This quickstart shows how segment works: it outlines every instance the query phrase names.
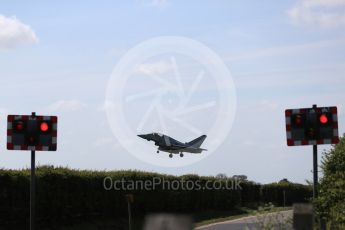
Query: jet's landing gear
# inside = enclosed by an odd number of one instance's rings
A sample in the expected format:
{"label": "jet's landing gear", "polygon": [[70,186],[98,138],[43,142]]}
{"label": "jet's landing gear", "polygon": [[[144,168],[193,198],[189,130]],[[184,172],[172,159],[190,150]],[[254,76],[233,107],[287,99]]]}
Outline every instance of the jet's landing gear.
{"label": "jet's landing gear", "polygon": [[159,152],[159,150],[157,150],[157,155]]}
{"label": "jet's landing gear", "polygon": [[184,155],[181,151],[180,156],[181,157],[185,156]]}
{"label": "jet's landing gear", "polygon": [[172,158],[173,156],[172,152],[171,154],[170,152],[169,157]]}

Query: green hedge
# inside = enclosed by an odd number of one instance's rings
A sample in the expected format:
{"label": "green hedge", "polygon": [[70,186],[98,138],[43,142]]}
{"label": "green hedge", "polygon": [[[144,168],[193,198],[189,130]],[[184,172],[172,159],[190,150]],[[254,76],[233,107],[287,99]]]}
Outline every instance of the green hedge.
{"label": "green hedge", "polygon": [[[151,191],[143,190],[124,191],[106,190],[103,186],[104,178],[108,177],[120,181],[124,178],[125,180],[138,181],[152,180],[152,178],[159,178],[167,183],[174,181],[193,181],[203,187],[208,183],[224,186],[234,181],[227,179],[221,179],[214,177],[202,177],[194,175],[175,176],[135,171],[96,171],[74,170],[63,168],[56,168],[52,166],[45,166],[37,168],[37,220],[43,222],[55,222],[77,218],[89,218],[94,216],[109,217],[115,217],[126,216],[127,206],[125,195],[129,193],[134,194],[133,215],[143,215],[150,212],[179,212],[192,213],[196,211],[223,210],[230,210],[236,207],[271,202],[277,205],[283,205],[283,192],[285,190],[287,205],[297,202],[305,201],[311,197],[311,187],[292,183],[263,185],[246,181],[240,182],[242,190],[217,189],[219,190],[197,189],[187,191],[182,189],[174,190],[168,189],[161,184]],[[30,170],[7,170],[1,169],[0,174],[0,221],[4,223],[9,222],[26,223],[29,216],[29,186]]]}
{"label": "green hedge", "polygon": [[271,202],[275,204],[277,206],[283,206],[284,202],[284,192],[285,194],[285,204],[286,206],[290,206],[294,203],[306,202],[310,198],[312,197],[312,188],[308,186],[299,184],[289,183],[271,183],[273,184],[268,184],[263,186],[262,191],[261,200],[266,203]]}
{"label": "green hedge", "polygon": [[318,217],[326,219],[330,226],[330,229],[345,229],[345,133],[344,136],[340,138],[340,142],[336,145],[332,146],[332,148],[324,153],[321,167],[323,172],[323,176],[320,181],[319,190],[319,197],[315,201]]}

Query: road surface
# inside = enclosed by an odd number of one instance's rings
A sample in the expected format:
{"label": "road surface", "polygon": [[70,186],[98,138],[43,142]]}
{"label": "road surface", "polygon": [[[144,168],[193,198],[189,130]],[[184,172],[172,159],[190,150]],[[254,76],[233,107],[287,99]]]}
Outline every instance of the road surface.
{"label": "road surface", "polygon": [[[266,214],[255,216],[251,216],[233,220],[208,225],[199,227],[194,230],[246,230],[244,229],[253,230],[257,230],[261,229],[263,224],[271,226],[270,230],[271,229],[283,230],[292,229],[292,210],[284,211]],[[281,228],[283,224],[284,228]]]}

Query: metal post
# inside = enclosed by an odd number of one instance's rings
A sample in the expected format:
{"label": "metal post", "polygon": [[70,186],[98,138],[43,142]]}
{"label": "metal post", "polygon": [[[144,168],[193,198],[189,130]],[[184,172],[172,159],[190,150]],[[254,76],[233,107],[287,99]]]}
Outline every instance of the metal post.
{"label": "metal post", "polygon": [[318,162],[317,149],[317,145],[313,145],[313,199],[316,199],[318,196]]}
{"label": "metal post", "polygon": [[[36,176],[35,157],[35,150],[31,150],[31,170],[30,189],[30,230],[34,230],[35,228],[35,200]],[[32,117],[35,117],[37,113],[33,112],[32,112]]]}
{"label": "metal post", "polygon": [[129,230],[131,230],[131,206],[130,201],[126,202],[128,203],[128,216],[129,226]]}
{"label": "metal post", "polygon": [[[315,200],[317,198],[318,194],[317,190],[318,178],[318,163],[317,148],[317,144],[315,145],[313,145],[313,199]],[[315,103],[312,108],[316,110],[317,109],[317,105]]]}
{"label": "metal post", "polygon": [[36,187],[35,181],[36,177],[35,158],[35,152],[33,149],[31,152],[31,171],[30,190],[30,230],[34,230],[35,228],[35,185]]}
{"label": "metal post", "polygon": [[[316,198],[318,198],[318,151],[317,144],[315,145],[313,145],[313,200],[315,201]],[[321,230],[324,230],[325,228],[325,222],[323,218],[319,219],[319,226]],[[317,105],[313,105],[313,109],[315,109],[316,111]],[[314,220],[317,221],[317,219]]]}

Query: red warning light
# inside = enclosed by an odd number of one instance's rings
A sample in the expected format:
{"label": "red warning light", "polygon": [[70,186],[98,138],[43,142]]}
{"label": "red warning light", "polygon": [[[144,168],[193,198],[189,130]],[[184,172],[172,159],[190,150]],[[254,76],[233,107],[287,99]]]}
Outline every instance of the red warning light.
{"label": "red warning light", "polygon": [[295,124],[297,125],[301,125],[302,123],[302,119],[301,115],[296,115],[294,121]]}
{"label": "red warning light", "polygon": [[40,125],[40,130],[43,132],[47,132],[49,130],[49,126],[46,122],[42,122]]}
{"label": "red warning light", "polygon": [[17,122],[15,126],[16,130],[18,130],[20,131],[24,129],[24,125],[23,122],[18,122],[18,124]]}
{"label": "red warning light", "polygon": [[322,114],[319,119],[321,123],[322,124],[326,124],[328,121],[328,119],[326,115],[324,114]]}

